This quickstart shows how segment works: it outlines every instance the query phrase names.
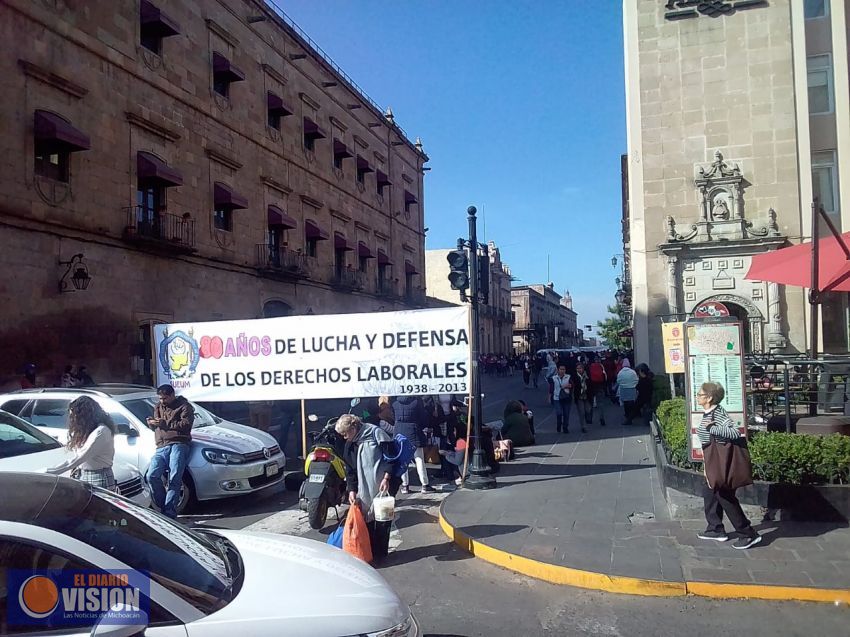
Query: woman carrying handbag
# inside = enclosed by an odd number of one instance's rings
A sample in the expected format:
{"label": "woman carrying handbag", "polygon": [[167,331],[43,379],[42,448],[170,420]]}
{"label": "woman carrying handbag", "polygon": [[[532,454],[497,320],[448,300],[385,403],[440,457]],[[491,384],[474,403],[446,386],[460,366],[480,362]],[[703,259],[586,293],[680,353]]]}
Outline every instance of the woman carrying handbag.
{"label": "woman carrying handbag", "polygon": [[727,413],[719,404],[725,396],[724,388],[718,383],[710,382],[702,384],[696,398],[704,414],[697,431],[703,449],[706,484],[704,488],[704,509],[708,527],[698,538],[726,542],[729,538],[724,528],[723,517],[724,512],[740,536],[733,544],[734,549],[747,549],[761,542],[762,538],[754,529],[744,513],[735,493],[736,489],[752,483],[752,471],[745,439]]}

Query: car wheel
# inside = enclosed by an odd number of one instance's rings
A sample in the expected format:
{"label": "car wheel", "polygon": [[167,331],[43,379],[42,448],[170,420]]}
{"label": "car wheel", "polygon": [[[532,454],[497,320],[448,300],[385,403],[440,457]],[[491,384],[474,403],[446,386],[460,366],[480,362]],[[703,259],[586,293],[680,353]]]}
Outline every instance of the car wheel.
{"label": "car wheel", "polygon": [[178,515],[182,514],[188,510],[195,501],[194,487],[192,481],[187,472],[183,473],[180,497],[176,508]]}
{"label": "car wheel", "polygon": [[325,494],[324,493],[317,498],[308,500],[307,508],[309,524],[312,529],[320,529],[324,526],[327,517],[328,505]]}

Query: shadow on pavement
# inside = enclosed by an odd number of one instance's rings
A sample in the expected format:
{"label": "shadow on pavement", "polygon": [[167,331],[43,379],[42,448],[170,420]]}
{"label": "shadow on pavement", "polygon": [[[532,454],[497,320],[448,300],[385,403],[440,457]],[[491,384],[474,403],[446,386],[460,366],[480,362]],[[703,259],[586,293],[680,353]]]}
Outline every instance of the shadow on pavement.
{"label": "shadow on pavement", "polygon": [[433,557],[435,560],[443,562],[464,560],[473,558],[472,554],[459,550],[450,540],[441,543],[404,549],[394,549],[380,563],[373,565],[378,569],[412,563],[424,559]]}
{"label": "shadow on pavement", "polygon": [[753,526],[762,536],[762,542],[754,547],[753,550],[771,545],[774,540],[781,539],[816,537],[821,537],[834,530],[849,528],[850,524],[846,522],[822,522],[764,521]]}
{"label": "shadow on pavement", "polygon": [[499,535],[507,534],[528,529],[528,525],[503,525],[495,524],[489,525],[486,524],[482,525],[473,525],[457,528],[456,531],[464,534],[467,536],[478,540]]}

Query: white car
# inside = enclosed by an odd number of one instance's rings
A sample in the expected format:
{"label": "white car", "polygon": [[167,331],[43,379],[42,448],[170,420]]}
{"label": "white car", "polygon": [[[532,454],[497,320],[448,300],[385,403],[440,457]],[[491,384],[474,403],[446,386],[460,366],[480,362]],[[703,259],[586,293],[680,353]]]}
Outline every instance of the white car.
{"label": "white car", "polygon": [[[256,492],[282,482],[286,459],[275,439],[270,435],[257,429],[225,421],[193,402],[195,417],[192,433],[191,452],[177,510],[181,513],[193,499],[206,500]],[[111,416],[119,431],[115,441],[116,460],[137,466],[145,474],[156,449],[154,432],[145,425],[145,419],[152,414],[158,399],[155,388],[141,385],[104,384],[85,388],[44,388],[25,390],[0,395],[0,408],[19,416],[62,443],[67,440],[67,413],[70,402],[83,395],[91,397]]]}
{"label": "white car", "polygon": [[[72,578],[77,569],[102,572],[133,569],[150,575],[149,595],[141,594],[138,605],[148,615],[144,625],[114,626],[111,611],[97,612],[88,625],[62,631],[69,636],[231,637],[235,634],[257,637],[292,635],[303,637],[420,637],[419,625],[407,606],[373,568],[340,550],[315,541],[285,535],[204,529],[191,530],[149,509],[140,508],[125,499],[76,481],[46,475],[0,474],[0,493],[10,494],[0,502],[0,573],[14,568],[56,573],[55,578]],[[39,620],[42,630],[62,630],[61,617],[68,602],[61,583],[55,607]],[[7,614],[11,617],[14,604],[25,604],[24,590],[6,590]],[[0,612],[0,634],[8,634],[14,626],[5,625]]]}
{"label": "white car", "polygon": [[[60,465],[67,460],[72,453],[54,439],[40,431],[25,421],[7,412],[0,410],[0,472],[42,472],[46,468]],[[149,490],[137,468],[124,463],[115,463],[112,468],[120,494],[132,500],[141,506],[148,507],[151,502]],[[69,475],[69,471],[62,475]]]}

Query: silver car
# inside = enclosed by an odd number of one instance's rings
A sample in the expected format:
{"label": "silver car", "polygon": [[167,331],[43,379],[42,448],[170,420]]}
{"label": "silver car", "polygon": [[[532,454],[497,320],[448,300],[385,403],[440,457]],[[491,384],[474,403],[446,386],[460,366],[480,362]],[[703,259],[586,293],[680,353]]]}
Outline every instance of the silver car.
{"label": "silver car", "polygon": [[[194,499],[200,501],[256,492],[282,482],[286,459],[275,439],[271,435],[256,429],[223,420],[193,402],[195,413],[189,462],[184,477],[178,512],[182,512]],[[0,408],[17,415],[60,442],[67,441],[67,413],[70,402],[82,395],[90,396],[112,417],[118,429],[115,444],[116,460],[136,466],[145,473],[156,450],[154,432],[144,424],[147,417],[152,415],[158,399],[155,388],[141,385],[103,384],[85,388],[43,388],[24,390],[0,395]]]}

